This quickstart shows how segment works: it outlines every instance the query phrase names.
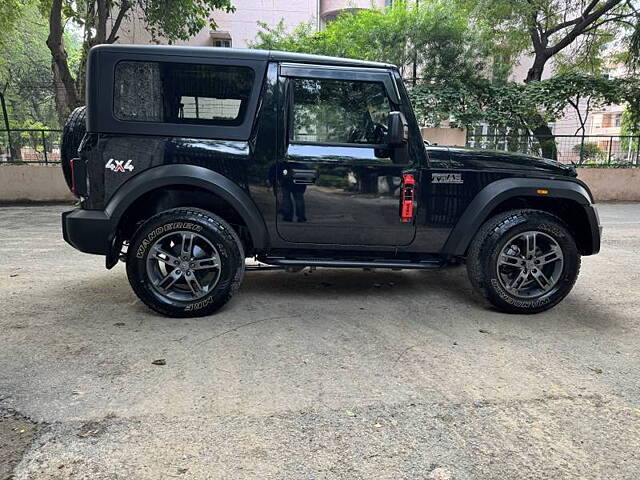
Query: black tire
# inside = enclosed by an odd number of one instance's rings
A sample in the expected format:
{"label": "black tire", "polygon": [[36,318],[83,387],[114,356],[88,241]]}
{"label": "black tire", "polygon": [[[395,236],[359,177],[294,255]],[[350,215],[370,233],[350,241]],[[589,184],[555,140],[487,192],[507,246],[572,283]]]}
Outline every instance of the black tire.
{"label": "black tire", "polygon": [[64,177],[69,189],[72,189],[71,167],[70,163],[72,159],[77,157],[80,144],[86,132],[86,106],[76,107],[70,115],[63,129],[61,140],[61,164]]}
{"label": "black tire", "polygon": [[[221,218],[207,211],[189,208],[178,208],[159,213],[141,225],[135,233],[129,245],[127,256],[127,276],[136,295],[150,308],[164,315],[172,317],[196,317],[209,315],[218,310],[229,301],[240,286],[244,273],[245,261],[243,245],[233,228]],[[170,235],[179,235],[179,232],[192,232],[215,249],[220,259],[216,282],[204,296],[195,299],[179,298],[170,298],[161,292],[150,276],[148,262],[154,263],[153,257],[149,258],[152,249],[166,237]],[[170,273],[179,267],[163,266]],[[189,286],[185,274],[181,277],[184,283]],[[186,286],[178,293],[185,296]],[[176,288],[181,286],[181,281],[176,281]]]}
{"label": "black tire", "polygon": [[[479,230],[475,236],[468,251],[467,262],[468,276],[475,290],[497,308],[508,313],[532,314],[548,310],[557,304],[571,291],[580,270],[581,258],[574,239],[567,226],[561,219],[547,212],[527,209],[504,212],[488,220]],[[514,285],[504,285],[505,268],[509,271],[510,267],[498,266],[504,248],[521,234],[527,236],[527,232],[537,232],[561,249],[562,262],[558,269],[553,287],[529,298],[525,298],[506,288]],[[523,268],[518,265],[514,269],[520,269],[528,275],[528,271],[536,272],[534,264]],[[530,284],[537,288],[543,284],[537,286],[534,277],[527,277]],[[521,260],[526,263],[525,255]]]}

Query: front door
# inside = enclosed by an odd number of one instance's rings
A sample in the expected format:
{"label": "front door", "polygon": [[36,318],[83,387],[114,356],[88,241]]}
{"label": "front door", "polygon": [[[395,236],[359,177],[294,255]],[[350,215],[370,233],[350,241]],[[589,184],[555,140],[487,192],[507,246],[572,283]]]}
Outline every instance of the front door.
{"label": "front door", "polygon": [[389,89],[390,75],[384,71],[363,73],[360,69],[351,71],[315,68],[305,77],[305,70],[291,69],[295,75],[288,76],[284,82],[287,107],[284,121],[288,139],[282,160],[276,164],[278,213],[277,228],[280,236],[288,242],[303,243],[380,246],[404,246],[411,243],[415,235],[414,221],[402,221],[400,210],[400,198],[403,175],[413,171],[406,156],[395,155],[386,143],[387,118],[390,112],[400,108]]}

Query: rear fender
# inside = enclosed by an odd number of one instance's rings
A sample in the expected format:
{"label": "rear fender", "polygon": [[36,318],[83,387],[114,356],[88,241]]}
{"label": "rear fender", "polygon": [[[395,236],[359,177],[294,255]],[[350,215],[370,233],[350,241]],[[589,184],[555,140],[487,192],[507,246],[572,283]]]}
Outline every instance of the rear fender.
{"label": "rear fender", "polygon": [[[254,247],[259,250],[267,249],[269,245],[269,238],[265,224],[258,208],[248,194],[233,181],[217,172],[195,165],[166,165],[155,167],[137,175],[122,185],[109,201],[105,209],[105,213],[110,219],[113,227],[112,236],[109,240],[110,245],[116,245],[115,236],[119,230],[120,222],[130,206],[138,199],[147,193],[164,187],[179,186],[190,186],[205,189],[220,197],[234,207],[246,224],[252,239]],[[112,262],[114,255],[117,262],[117,252],[110,252]]]}

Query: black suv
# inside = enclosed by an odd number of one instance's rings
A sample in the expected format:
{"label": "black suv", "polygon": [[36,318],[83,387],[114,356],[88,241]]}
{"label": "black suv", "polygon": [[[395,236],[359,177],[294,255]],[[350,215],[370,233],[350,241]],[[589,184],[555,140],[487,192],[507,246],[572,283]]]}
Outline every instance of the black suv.
{"label": "black suv", "polygon": [[500,310],[521,313],[541,312],[555,305],[570,292],[579,271],[581,255],[594,255],[600,248],[600,225],[589,188],[577,179],[574,168],[549,160],[500,152],[425,146],[397,67],[389,64],[270,51],[156,46],[100,46],[90,50],[87,77],[87,106],[73,112],[63,132],[63,171],[72,190],[80,199],[80,208],[62,214],[64,239],[82,252],[105,255],[107,269],[124,259],[132,289],[150,308],[170,316],[197,316],[212,313],[227,302],[240,285],[248,256],[266,264],[297,269],[316,266],[339,268],[431,269],[466,262],[472,285]]}

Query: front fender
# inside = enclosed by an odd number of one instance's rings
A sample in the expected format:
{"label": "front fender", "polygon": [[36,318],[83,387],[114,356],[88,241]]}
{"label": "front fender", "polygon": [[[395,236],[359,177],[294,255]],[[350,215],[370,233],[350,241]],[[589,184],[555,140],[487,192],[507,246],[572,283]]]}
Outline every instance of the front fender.
{"label": "front fender", "polygon": [[118,226],[122,217],[129,207],[139,198],[150,191],[165,187],[184,185],[201,188],[209,191],[223,199],[235,208],[246,224],[251,235],[254,246],[258,249],[268,248],[269,240],[267,230],[259,210],[249,195],[233,181],[217,172],[195,165],[176,164],[170,165],[157,166],[137,175],[122,185],[111,198],[105,208],[105,214],[110,218],[112,225]]}
{"label": "front fender", "polygon": [[[451,232],[441,252],[446,255],[459,256],[464,255],[474,236],[482,224],[486,221],[493,210],[501,203],[511,198],[524,196],[533,197],[558,198],[572,200],[588,209],[592,202],[592,197],[588,190],[583,184],[572,181],[554,180],[530,178],[507,178],[493,182],[482,189],[473,199]],[[544,190],[549,192],[543,195],[539,194],[537,190]],[[599,225],[594,227],[599,230]]]}

